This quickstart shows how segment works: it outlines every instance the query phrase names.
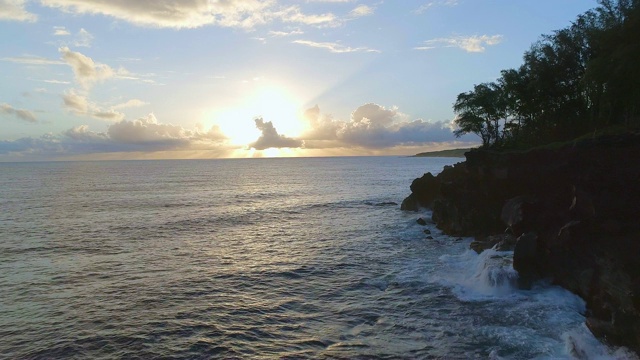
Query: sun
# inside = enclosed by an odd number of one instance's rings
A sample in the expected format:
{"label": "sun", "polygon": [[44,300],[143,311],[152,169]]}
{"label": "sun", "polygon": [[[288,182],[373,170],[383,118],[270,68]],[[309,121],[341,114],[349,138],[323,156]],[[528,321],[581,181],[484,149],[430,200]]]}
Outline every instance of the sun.
{"label": "sun", "polygon": [[214,115],[217,123],[225,135],[229,137],[232,144],[244,146],[256,141],[261,134],[254,124],[254,119],[261,118],[265,121],[271,121],[278,132],[288,137],[296,137],[304,131],[304,122],[301,116],[301,101],[282,87],[270,85],[258,88],[241,100],[227,109]]}

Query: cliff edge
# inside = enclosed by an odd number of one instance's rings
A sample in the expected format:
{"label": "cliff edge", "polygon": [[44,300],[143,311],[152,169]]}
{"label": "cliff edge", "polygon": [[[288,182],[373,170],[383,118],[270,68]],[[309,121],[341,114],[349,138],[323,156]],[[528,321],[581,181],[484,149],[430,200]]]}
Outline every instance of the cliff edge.
{"label": "cliff edge", "polygon": [[433,220],[440,229],[453,236],[473,236],[476,240],[471,246],[478,252],[494,246],[514,249],[514,268],[519,274],[519,287],[527,289],[538,279],[548,279],[582,297],[587,303],[587,324],[595,335],[612,344],[626,346],[640,355],[640,133],[635,133],[579,141],[557,149],[536,149],[525,152],[494,152],[486,150],[473,150],[465,154],[466,161],[447,167],[435,177],[430,172],[412,182],[410,195],[403,201],[401,208],[409,211],[424,207],[432,208]]}

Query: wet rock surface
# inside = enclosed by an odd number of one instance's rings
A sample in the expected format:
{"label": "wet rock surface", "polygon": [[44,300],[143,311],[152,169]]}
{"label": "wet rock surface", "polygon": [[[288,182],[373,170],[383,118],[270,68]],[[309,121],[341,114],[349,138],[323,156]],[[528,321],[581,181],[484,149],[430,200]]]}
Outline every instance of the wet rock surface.
{"label": "wet rock surface", "polygon": [[613,344],[626,346],[640,354],[640,135],[636,133],[585,140],[559,149],[542,149],[523,152],[499,152],[476,150],[466,153],[466,161],[446,168],[436,176],[427,174],[411,184],[412,193],[401,208],[415,211],[420,207],[432,208],[432,219],[441,230],[452,236],[473,236],[477,239],[470,246],[478,252],[497,246],[504,250],[514,249],[514,267],[519,273],[519,286],[528,289],[533,281],[546,278],[581,296],[587,303],[587,324],[594,334]]}

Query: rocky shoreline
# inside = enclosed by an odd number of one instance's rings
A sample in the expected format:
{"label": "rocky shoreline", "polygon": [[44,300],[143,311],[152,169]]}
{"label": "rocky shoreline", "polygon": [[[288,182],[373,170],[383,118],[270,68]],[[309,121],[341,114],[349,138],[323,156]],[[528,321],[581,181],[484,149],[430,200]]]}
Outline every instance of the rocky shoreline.
{"label": "rocky shoreline", "polygon": [[453,236],[474,236],[472,248],[478,252],[495,246],[505,249],[514,249],[514,268],[519,274],[518,286],[528,289],[535,280],[548,279],[582,297],[587,303],[587,325],[596,336],[613,345],[623,345],[640,355],[640,132],[585,140],[556,149],[536,149],[525,152],[495,152],[487,150],[473,150],[465,154],[466,161],[447,167],[435,177],[430,172],[412,182],[410,195],[401,204],[402,210],[413,211],[426,207],[432,209],[432,219],[441,230]]}

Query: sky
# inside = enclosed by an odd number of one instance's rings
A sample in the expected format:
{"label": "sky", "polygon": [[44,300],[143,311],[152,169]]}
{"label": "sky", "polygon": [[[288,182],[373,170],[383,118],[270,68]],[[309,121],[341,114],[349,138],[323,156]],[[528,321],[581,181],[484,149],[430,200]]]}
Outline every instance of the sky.
{"label": "sky", "polygon": [[496,80],[501,70],[520,66],[524,52],[542,35],[566,27],[580,14],[598,5],[593,0],[157,0],[0,0],[0,161],[195,158],[229,158],[291,156],[409,155],[426,151],[475,146],[480,139],[473,135],[454,138],[452,105],[459,93],[471,90],[474,84]]}

